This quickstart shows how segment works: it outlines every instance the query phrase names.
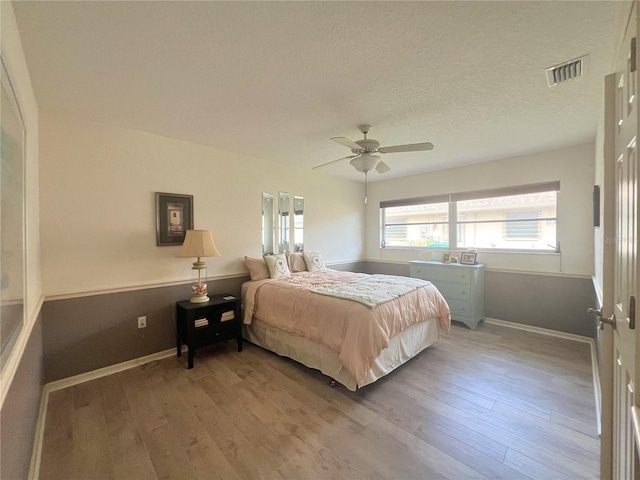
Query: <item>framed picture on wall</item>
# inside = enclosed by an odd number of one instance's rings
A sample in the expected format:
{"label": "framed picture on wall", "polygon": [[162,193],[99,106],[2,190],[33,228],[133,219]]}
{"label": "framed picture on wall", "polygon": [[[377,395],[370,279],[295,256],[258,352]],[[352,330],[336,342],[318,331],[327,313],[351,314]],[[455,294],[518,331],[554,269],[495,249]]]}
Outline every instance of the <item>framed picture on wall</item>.
{"label": "framed picture on wall", "polygon": [[193,229],[193,195],[172,194],[156,192],[156,240],[157,246],[161,246],[182,245],[187,231]]}
{"label": "framed picture on wall", "polygon": [[461,254],[460,262],[461,264],[470,265],[475,265],[476,263],[477,253],[473,252],[466,252]]}

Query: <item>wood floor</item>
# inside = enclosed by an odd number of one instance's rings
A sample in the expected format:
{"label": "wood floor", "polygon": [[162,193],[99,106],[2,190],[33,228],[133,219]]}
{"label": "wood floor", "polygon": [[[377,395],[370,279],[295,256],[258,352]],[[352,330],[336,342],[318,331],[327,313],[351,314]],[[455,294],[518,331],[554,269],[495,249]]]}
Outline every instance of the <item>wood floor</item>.
{"label": "wood floor", "polygon": [[380,381],[353,393],[340,386],[330,387],[326,376],[247,343],[243,352],[237,353],[234,341],[197,352],[194,369],[186,370],[186,356],[168,359],[50,393],[40,471],[40,479],[255,479],[310,479],[333,478],[376,479],[567,479],[598,478],[599,459],[589,345],[483,323],[474,332],[455,324],[447,337]]}

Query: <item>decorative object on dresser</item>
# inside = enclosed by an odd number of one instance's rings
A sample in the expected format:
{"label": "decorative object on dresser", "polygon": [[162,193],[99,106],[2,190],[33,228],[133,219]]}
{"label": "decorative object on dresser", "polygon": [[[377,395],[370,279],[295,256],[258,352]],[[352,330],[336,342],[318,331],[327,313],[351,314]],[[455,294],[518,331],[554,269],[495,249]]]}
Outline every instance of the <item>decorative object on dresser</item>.
{"label": "decorative object on dresser", "polygon": [[451,253],[449,252],[445,252],[447,253],[443,253],[442,259],[442,263],[444,264],[448,264],[451,263]]}
{"label": "decorative object on dresser", "polygon": [[457,320],[467,325],[470,329],[475,330],[478,324],[484,317],[484,264],[471,265],[461,264],[444,264],[438,261],[410,261],[410,276],[427,280],[433,283],[443,295],[450,307],[452,320]]}
{"label": "decorative object on dresser", "polygon": [[469,265],[474,265],[476,264],[477,254],[476,252],[463,252],[461,255],[460,260],[460,264]]}
{"label": "decorative object on dresser", "polygon": [[192,270],[194,273],[194,282],[192,286],[193,295],[190,300],[191,303],[202,303],[210,301],[207,295],[207,268],[206,263],[200,259],[203,257],[221,256],[213,241],[211,230],[188,230],[181,250],[178,257],[197,257],[197,261],[193,263]]}
{"label": "decorative object on dresser", "polygon": [[228,294],[214,295],[205,303],[195,304],[187,300],[176,303],[176,325],[177,357],[181,356],[183,343],[188,346],[188,369],[193,368],[193,360],[196,348],[212,344],[218,341],[236,338],[238,346],[238,352],[242,351],[241,319],[240,312],[240,301],[235,296]]}
{"label": "decorative object on dresser", "polygon": [[156,200],[156,240],[157,246],[165,246],[182,245],[187,231],[193,228],[193,195],[172,194],[156,192],[155,196]]}

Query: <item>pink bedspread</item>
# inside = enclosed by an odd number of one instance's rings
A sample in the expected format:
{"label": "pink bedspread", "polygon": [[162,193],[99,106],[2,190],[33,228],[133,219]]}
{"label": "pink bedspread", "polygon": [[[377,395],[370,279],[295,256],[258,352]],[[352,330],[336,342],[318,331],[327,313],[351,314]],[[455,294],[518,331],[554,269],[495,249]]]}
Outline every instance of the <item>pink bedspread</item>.
{"label": "pink bedspread", "polygon": [[289,333],[310,338],[339,353],[340,361],[359,383],[364,379],[380,352],[389,345],[389,339],[414,323],[436,317],[441,333],[448,333],[450,325],[450,313],[448,305],[436,287],[430,284],[418,288],[396,299],[381,303],[371,308],[355,301],[313,293],[309,289],[334,285],[338,283],[353,281],[368,275],[349,272],[329,270],[320,272],[301,272],[285,278],[246,282],[242,288],[244,323],[249,325],[254,318]]}

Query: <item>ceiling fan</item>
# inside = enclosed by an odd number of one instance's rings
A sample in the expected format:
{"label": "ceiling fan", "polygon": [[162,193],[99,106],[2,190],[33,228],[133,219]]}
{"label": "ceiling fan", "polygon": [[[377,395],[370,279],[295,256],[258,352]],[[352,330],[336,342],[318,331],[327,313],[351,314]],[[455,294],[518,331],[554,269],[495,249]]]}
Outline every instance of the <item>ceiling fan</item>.
{"label": "ceiling fan", "polygon": [[366,138],[372,126],[368,124],[363,124],[358,127],[365,137],[361,140],[353,141],[345,137],[332,137],[331,140],[347,147],[351,149],[353,155],[345,157],[315,166],[313,169],[322,168],[339,162],[345,160],[350,159],[350,163],[356,170],[365,174],[365,204],[367,201],[367,176],[369,172],[375,169],[378,173],[387,173],[390,169],[387,164],[382,161],[380,156],[374,154],[381,154],[407,152],[424,151],[432,150],[435,146],[430,142],[400,145],[385,147],[380,147],[380,143],[376,140]]}
{"label": "ceiling fan", "polygon": [[359,126],[359,130],[363,133],[364,139],[355,141],[355,142],[345,137],[332,137],[331,140],[347,147],[351,149],[353,155],[341,158],[313,167],[313,169],[322,168],[339,162],[345,160],[350,159],[350,164],[354,166],[358,171],[366,174],[374,169],[380,173],[386,173],[391,169],[381,160],[380,156],[373,154],[381,154],[432,150],[435,147],[430,142],[382,147],[378,141],[373,139],[368,139],[367,135],[373,126],[364,124]]}

